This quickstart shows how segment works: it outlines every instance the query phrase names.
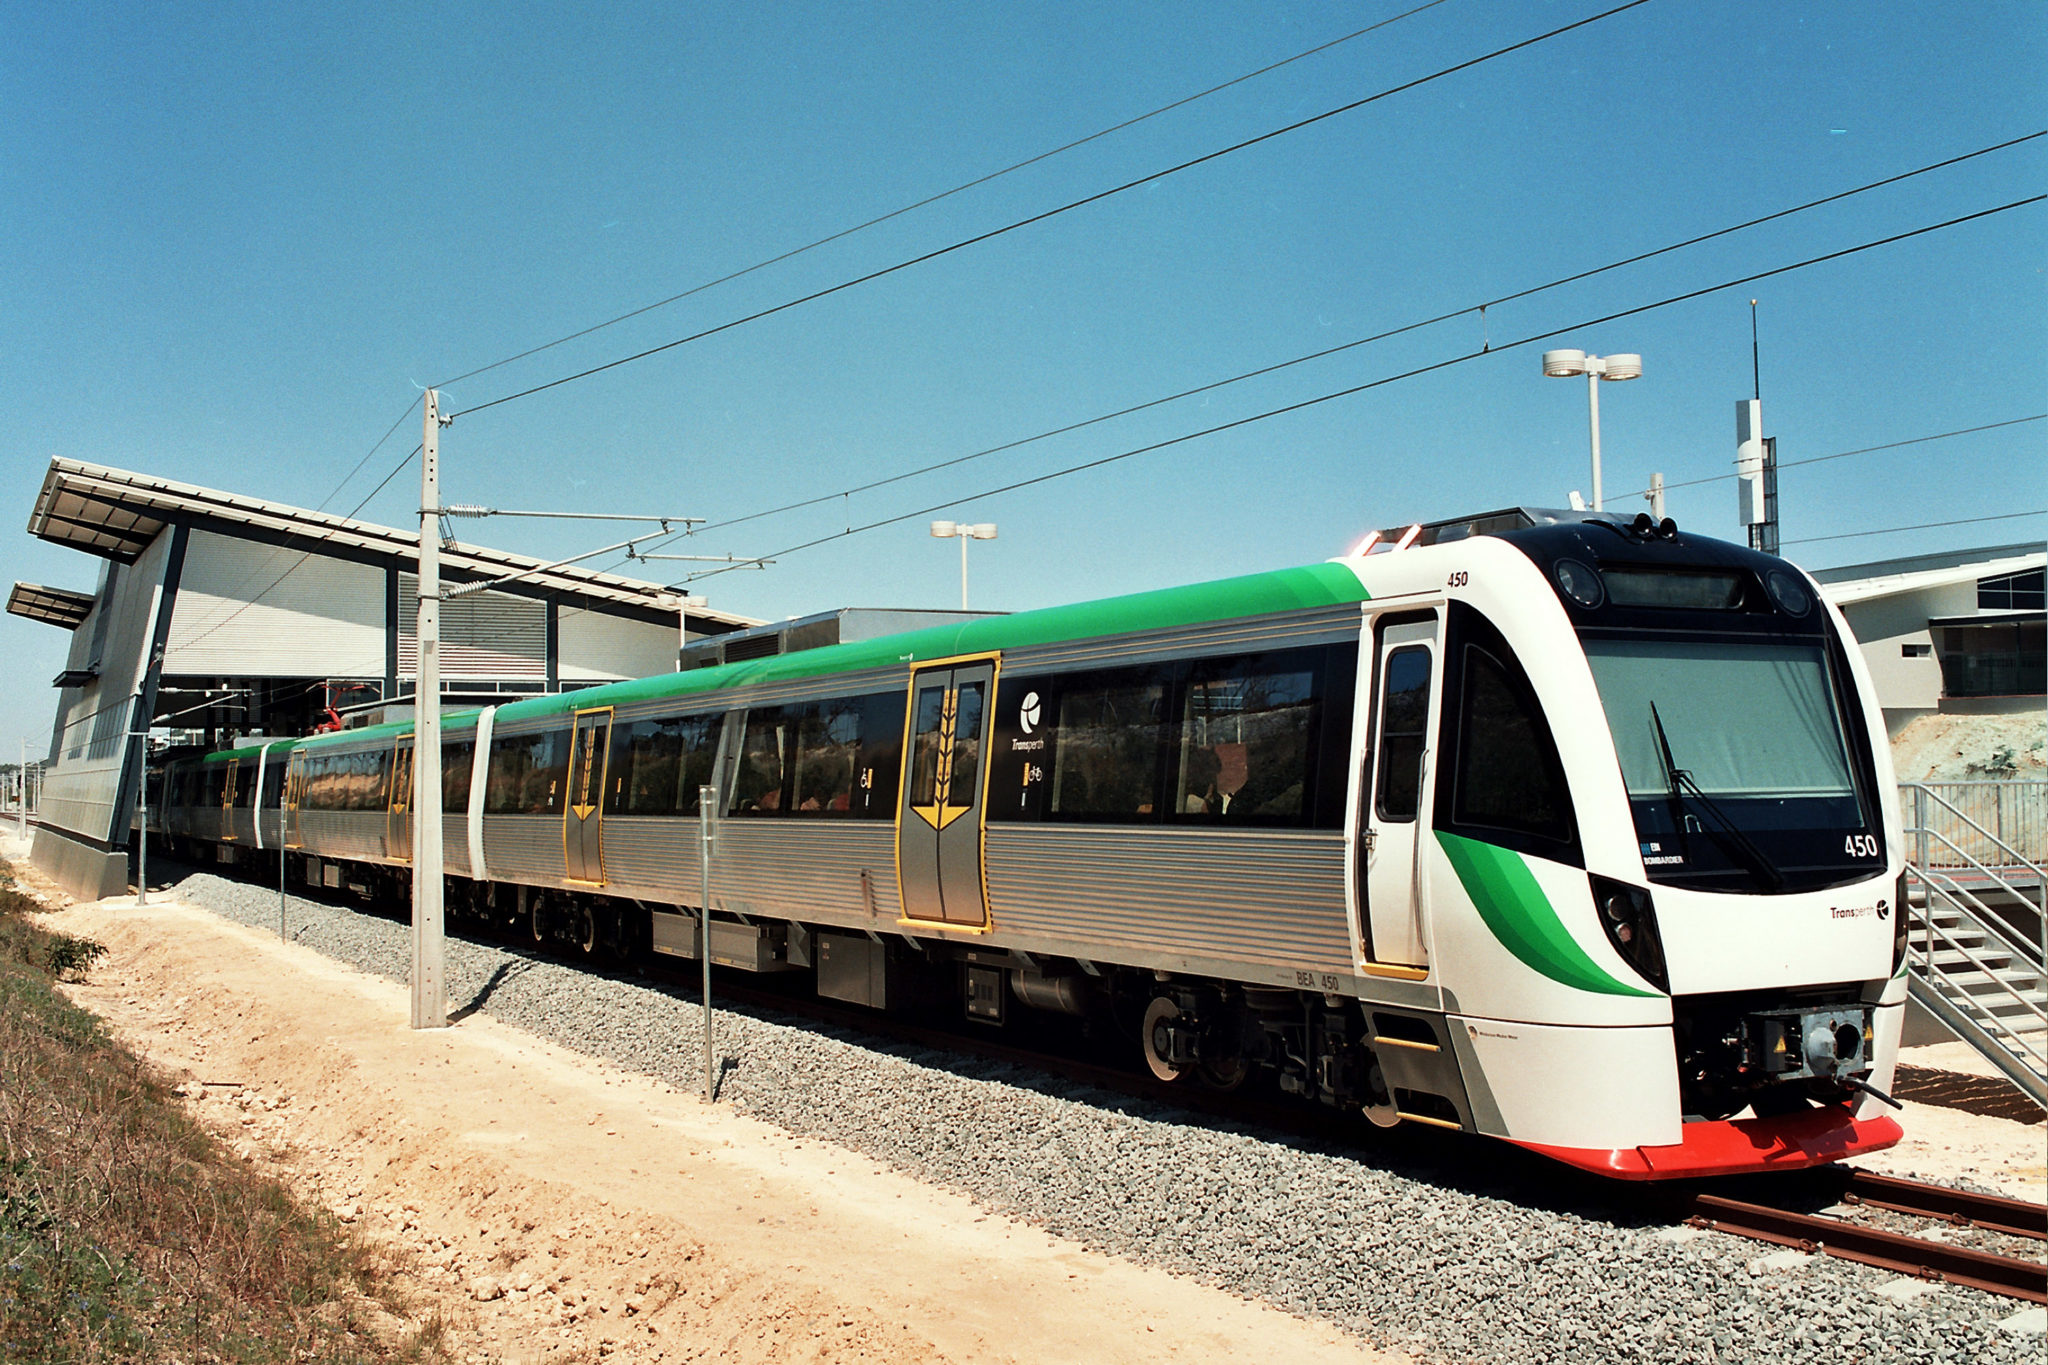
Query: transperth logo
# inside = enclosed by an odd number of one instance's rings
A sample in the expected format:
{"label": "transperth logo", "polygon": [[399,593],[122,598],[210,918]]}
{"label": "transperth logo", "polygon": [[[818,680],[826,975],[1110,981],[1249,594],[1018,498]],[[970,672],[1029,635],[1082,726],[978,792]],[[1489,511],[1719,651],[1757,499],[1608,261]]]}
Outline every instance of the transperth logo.
{"label": "transperth logo", "polygon": [[1023,699],[1020,707],[1019,718],[1022,730],[1027,735],[1032,734],[1041,717],[1041,708],[1039,695],[1034,691],[1027,694]]}

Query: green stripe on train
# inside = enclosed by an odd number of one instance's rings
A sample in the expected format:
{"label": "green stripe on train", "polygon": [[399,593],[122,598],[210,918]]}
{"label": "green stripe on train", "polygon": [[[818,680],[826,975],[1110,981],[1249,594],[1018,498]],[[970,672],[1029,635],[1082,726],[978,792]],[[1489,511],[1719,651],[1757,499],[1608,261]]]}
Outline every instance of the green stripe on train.
{"label": "green stripe on train", "polygon": [[[1081,639],[1179,627],[1366,601],[1368,596],[1352,567],[1337,563],[1323,563],[1076,604],[1035,610],[679,673],[672,673],[509,703],[499,708],[497,723],[505,724],[602,707],[744,686],[903,666],[911,663]],[[407,733],[412,724],[406,723],[319,736],[301,742],[311,747],[357,742],[382,732]],[[444,719],[444,729],[474,724],[474,711]]]}
{"label": "green stripe on train", "polygon": [[1521,856],[1509,850],[1437,830],[1437,837],[1466,891],[1488,928],[1520,961],[1553,980],[1587,992],[1640,997],[1652,997],[1658,993],[1631,986],[1607,973],[1586,954],[1565,926]]}

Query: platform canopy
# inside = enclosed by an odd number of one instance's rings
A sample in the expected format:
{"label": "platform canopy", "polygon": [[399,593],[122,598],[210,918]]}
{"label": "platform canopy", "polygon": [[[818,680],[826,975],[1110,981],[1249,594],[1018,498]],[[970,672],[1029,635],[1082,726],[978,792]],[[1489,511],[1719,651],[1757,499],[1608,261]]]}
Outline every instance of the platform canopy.
{"label": "platform canopy", "polygon": [[15,582],[7,603],[7,612],[23,618],[74,630],[88,618],[96,602],[94,594],[21,582]]}
{"label": "platform canopy", "polygon": [[[28,522],[30,534],[125,565],[133,565],[167,527],[176,524],[234,537],[407,569],[418,561],[418,533],[188,484],[156,476],[59,458],[53,459]],[[449,581],[484,580],[526,570],[517,586],[582,601],[587,605],[669,613],[671,593],[662,585],[576,565],[549,569],[547,560],[455,542],[443,544],[440,570]],[[691,626],[710,631],[730,630],[758,624],[751,618],[704,607],[690,610]]]}

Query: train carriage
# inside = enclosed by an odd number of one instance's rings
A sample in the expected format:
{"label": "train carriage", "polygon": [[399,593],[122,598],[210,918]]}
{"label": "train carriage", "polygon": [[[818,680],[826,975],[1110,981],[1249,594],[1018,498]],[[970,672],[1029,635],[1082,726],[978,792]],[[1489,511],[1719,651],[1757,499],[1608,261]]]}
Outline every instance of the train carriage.
{"label": "train carriage", "polygon": [[[1903,1015],[1901,859],[1886,745],[1859,654],[1808,578],[1785,562],[1637,518],[1501,515],[1423,528],[1322,565],[960,624],[512,703],[446,720],[443,798],[451,912],[498,916],[590,951],[651,949],[759,971],[810,971],[821,995],[886,1008],[941,993],[989,1024],[1049,1011],[1124,1022],[1155,1074],[1227,1087],[1263,1071],[1284,1089],[1388,1123],[1415,1122],[1496,1135],[1612,1176],[1649,1178],[1811,1164],[1896,1142],[1899,1129],[1881,1114]],[[279,793],[285,845],[314,882],[396,889],[409,874],[411,731],[401,724],[297,741]],[[231,783],[248,750],[174,769],[167,825],[188,840],[240,839]],[[700,790],[716,802],[710,944],[698,942]]]}

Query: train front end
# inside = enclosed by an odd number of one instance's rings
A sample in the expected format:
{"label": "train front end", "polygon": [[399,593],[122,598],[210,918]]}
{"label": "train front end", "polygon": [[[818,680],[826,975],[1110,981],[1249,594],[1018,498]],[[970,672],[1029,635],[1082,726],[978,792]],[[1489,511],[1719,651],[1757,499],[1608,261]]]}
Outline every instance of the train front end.
{"label": "train front end", "polygon": [[1496,622],[1529,669],[1573,811],[1570,853],[1490,848],[1482,830],[1440,837],[1444,891],[1455,881],[1475,913],[1438,917],[1443,961],[1495,964],[1455,986],[1469,1094],[1484,1095],[1494,1126],[1510,1140],[1581,1168],[1624,1179],[1669,1179],[1813,1165],[1893,1145],[1902,1134],[1886,1107],[1906,1002],[1902,840],[1884,726],[1853,638],[1809,578],[1782,560],[1640,519],[1545,525],[1491,536],[1513,550],[1472,604]]}

